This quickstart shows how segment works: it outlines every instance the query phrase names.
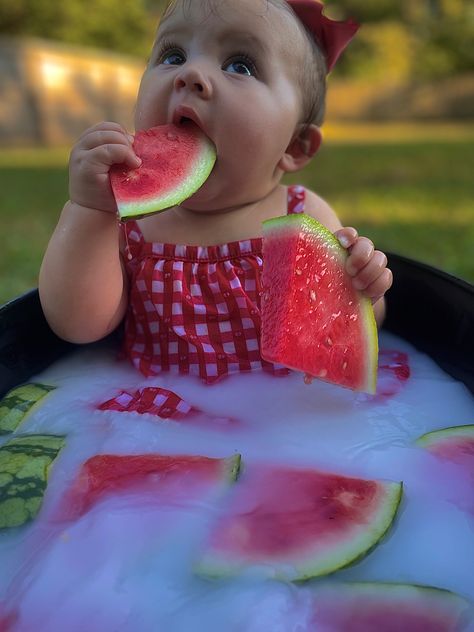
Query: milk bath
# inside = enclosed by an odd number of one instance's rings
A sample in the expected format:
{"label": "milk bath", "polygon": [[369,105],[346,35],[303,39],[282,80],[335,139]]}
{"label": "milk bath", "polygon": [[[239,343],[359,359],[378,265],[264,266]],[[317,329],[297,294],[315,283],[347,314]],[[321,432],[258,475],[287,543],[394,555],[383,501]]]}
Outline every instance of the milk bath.
{"label": "milk bath", "polygon": [[[105,631],[207,630],[284,631],[309,630],[309,604],[319,584],[353,581],[401,582],[427,585],[450,590],[474,602],[474,496],[472,474],[452,463],[441,461],[412,444],[423,433],[446,427],[474,423],[474,400],[466,388],[404,341],[382,331],[378,394],[370,397],[318,381],[306,386],[300,373],[281,378],[258,373],[233,375],[209,387],[195,378],[169,375],[146,379],[127,364],[116,360],[116,350],[103,345],[84,348],[57,362],[31,381],[57,386],[17,432],[66,435],[66,444],[52,468],[42,508],[35,520],[20,529],[0,531],[0,610],[11,614],[9,632],[98,630]],[[388,536],[364,559],[345,569],[302,585],[260,578],[251,572],[234,578],[213,579],[197,576],[193,570],[204,538],[216,514],[215,503],[204,497],[159,507],[150,495],[127,492],[108,496],[74,522],[53,520],[58,501],[72,484],[82,463],[95,454],[143,454],[147,453],[202,455],[221,458],[241,453],[244,465],[260,462],[318,469],[354,477],[403,481],[404,494],[398,514]],[[145,414],[100,410],[97,406],[123,390],[132,391],[153,385],[168,389],[203,412],[177,421]],[[474,620],[470,610],[464,630],[474,631]]]}

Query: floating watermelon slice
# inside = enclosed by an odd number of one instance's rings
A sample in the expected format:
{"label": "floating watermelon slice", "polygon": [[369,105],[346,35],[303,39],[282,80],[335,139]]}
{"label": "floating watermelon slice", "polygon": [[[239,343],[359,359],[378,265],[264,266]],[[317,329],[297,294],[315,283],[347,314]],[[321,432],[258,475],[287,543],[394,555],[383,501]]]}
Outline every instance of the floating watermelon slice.
{"label": "floating watermelon slice", "polygon": [[309,469],[293,469],[260,465],[249,468],[232,491],[230,509],[220,517],[213,529],[198,568],[203,573],[213,575],[226,575],[238,573],[250,567],[265,575],[288,580],[301,580],[327,574],[348,565],[369,552],[382,538],[392,523],[401,499],[402,483],[357,479]]}
{"label": "floating watermelon slice", "polygon": [[319,630],[323,632],[453,632],[463,629],[462,625],[466,623],[470,604],[458,595],[449,591],[435,588],[413,585],[381,583],[351,583],[346,584],[334,584],[316,588],[314,602],[314,613],[308,630]]}
{"label": "floating watermelon slice", "polygon": [[64,437],[51,435],[27,435],[20,437],[12,438],[0,448],[0,528],[17,527],[34,518],[40,509],[46,488],[49,471],[52,463],[59,453],[64,444]]}
{"label": "floating watermelon slice", "polygon": [[371,302],[353,288],[351,278],[344,268],[348,252],[340,245],[335,236],[315,220],[303,214],[294,214],[269,220],[263,223],[263,250],[264,254],[262,308],[262,356],[266,359],[306,373],[307,375],[357,390],[375,393],[376,385],[378,342],[376,325]]}
{"label": "floating watermelon slice", "polygon": [[147,454],[135,455],[114,455],[102,454],[91,457],[84,463],[72,487],[67,493],[61,504],[59,515],[61,519],[75,519],[86,513],[99,501],[114,494],[126,492],[152,492],[157,502],[163,502],[165,498],[174,499],[178,496],[184,499],[195,498],[196,494],[211,489],[220,484],[229,484],[237,478],[240,465],[240,455],[222,459],[200,456]]}
{"label": "floating watermelon slice", "polygon": [[194,122],[188,122],[178,126],[171,124],[137,132],[133,145],[134,151],[143,161],[138,169],[127,169],[122,165],[115,165],[110,171],[110,180],[121,219],[136,218],[170,208],[179,204],[192,195],[202,186],[212,171],[216,158],[215,147]]}
{"label": "floating watermelon slice", "polygon": [[17,429],[20,424],[38,403],[51,391],[56,387],[35,383],[28,383],[10,390],[0,402],[0,435],[10,433]]}
{"label": "floating watermelon slice", "polygon": [[443,459],[449,460],[461,465],[466,466],[467,470],[474,475],[474,425],[464,425],[460,426],[450,427],[428,433],[417,439],[416,444]]}

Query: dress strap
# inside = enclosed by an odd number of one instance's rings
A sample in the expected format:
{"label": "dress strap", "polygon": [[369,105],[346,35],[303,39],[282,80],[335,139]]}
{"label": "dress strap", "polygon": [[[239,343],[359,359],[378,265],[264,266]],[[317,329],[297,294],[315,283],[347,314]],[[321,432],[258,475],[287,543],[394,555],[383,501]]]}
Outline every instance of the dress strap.
{"label": "dress strap", "polygon": [[292,185],[288,187],[287,215],[291,214],[304,213],[305,207],[305,202],[306,192],[304,187],[300,185]]}

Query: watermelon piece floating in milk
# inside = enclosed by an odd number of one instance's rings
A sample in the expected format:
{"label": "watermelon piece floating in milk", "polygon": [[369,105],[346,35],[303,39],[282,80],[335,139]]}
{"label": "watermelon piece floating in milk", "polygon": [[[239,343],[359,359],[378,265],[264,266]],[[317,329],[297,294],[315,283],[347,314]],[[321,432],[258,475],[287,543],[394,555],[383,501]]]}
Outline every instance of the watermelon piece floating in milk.
{"label": "watermelon piece floating in milk", "polygon": [[424,448],[439,458],[453,462],[466,467],[467,471],[474,476],[474,425],[462,425],[460,426],[450,427],[428,433],[419,437],[416,441],[416,445]]}
{"label": "watermelon piece floating in milk", "polygon": [[325,575],[344,567],[367,554],[384,536],[394,520],[402,495],[402,483],[351,478],[310,469],[296,469],[274,466],[254,465],[249,466],[229,494],[228,509],[221,514],[213,528],[198,567],[201,573],[209,575],[232,575],[250,569],[260,575],[294,581]]}
{"label": "watermelon piece floating in milk", "polygon": [[204,183],[212,171],[216,158],[215,146],[195,124],[189,121],[180,125],[168,124],[137,132],[133,145],[134,151],[142,160],[141,166],[136,169],[129,169],[121,165],[114,165],[110,171],[110,181],[117,205],[120,218],[124,220],[162,211],[179,204],[194,194]]}
{"label": "watermelon piece floating in milk", "polygon": [[316,588],[313,603],[313,613],[308,630],[318,630],[331,632],[453,632],[464,629],[464,625],[469,618],[470,603],[458,595],[449,591],[430,587],[406,584],[376,583],[363,583],[338,583]]}
{"label": "watermelon piece floating in milk", "polygon": [[344,268],[348,254],[333,234],[314,219],[304,214],[294,214],[269,220],[263,223],[263,250],[264,260],[263,273],[261,354],[265,359],[304,372],[310,376],[356,390],[375,394],[377,369],[378,337],[371,301],[353,288],[351,278]]}
{"label": "watermelon piece floating in milk", "polygon": [[165,455],[153,454],[127,455],[101,454],[93,456],[85,462],[72,486],[67,492],[61,504],[58,517],[62,519],[76,519],[84,514],[100,501],[117,493],[150,492],[153,496],[154,502],[161,503],[178,498],[185,500],[194,498],[198,495],[221,486],[234,482],[238,475],[240,464],[240,454],[227,458],[213,458],[196,455]]}

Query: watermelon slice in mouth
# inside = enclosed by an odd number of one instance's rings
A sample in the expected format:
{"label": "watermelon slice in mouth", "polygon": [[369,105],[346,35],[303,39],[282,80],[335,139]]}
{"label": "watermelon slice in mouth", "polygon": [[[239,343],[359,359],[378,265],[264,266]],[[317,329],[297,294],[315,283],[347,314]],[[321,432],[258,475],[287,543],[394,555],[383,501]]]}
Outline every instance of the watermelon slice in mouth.
{"label": "watermelon slice in mouth", "polygon": [[303,372],[310,376],[356,390],[375,394],[377,369],[378,337],[371,301],[353,288],[351,278],[344,268],[348,254],[333,234],[314,219],[304,214],[294,214],[269,220],[263,223],[263,275],[261,352],[265,359]]}
{"label": "watermelon slice in mouth", "polygon": [[119,216],[123,220],[141,217],[145,215],[162,211],[179,204],[194,194],[205,182],[213,169],[216,159],[215,147],[195,123],[186,119],[180,125],[170,124],[139,131],[135,136],[133,147],[135,152],[143,161],[138,169],[129,169],[121,165],[114,165],[110,171],[110,181],[117,204]]}
{"label": "watermelon slice in mouth", "polygon": [[213,528],[198,567],[199,572],[210,575],[234,575],[251,568],[261,575],[293,581],[299,581],[331,573],[350,564],[370,551],[386,533],[394,520],[402,495],[402,483],[351,478],[310,469],[298,469],[255,465],[248,468],[230,494],[230,505],[227,512],[221,514]]}
{"label": "watermelon slice in mouth", "polygon": [[470,604],[460,596],[446,590],[419,585],[363,582],[365,583],[352,583],[334,584],[316,588],[314,600],[314,611],[309,630],[318,630],[331,632],[453,632],[462,630],[469,617]]}

